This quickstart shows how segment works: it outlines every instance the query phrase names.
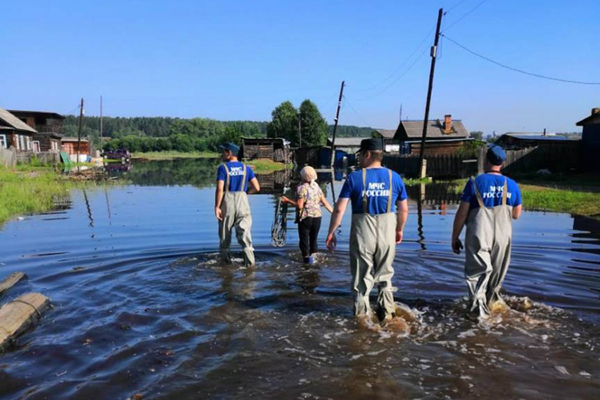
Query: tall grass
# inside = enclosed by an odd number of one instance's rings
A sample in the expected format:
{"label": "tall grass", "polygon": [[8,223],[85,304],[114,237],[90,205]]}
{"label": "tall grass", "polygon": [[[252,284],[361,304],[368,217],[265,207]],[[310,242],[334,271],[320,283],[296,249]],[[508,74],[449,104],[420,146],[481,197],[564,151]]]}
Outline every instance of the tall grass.
{"label": "tall grass", "polygon": [[28,214],[47,211],[53,209],[55,200],[56,200],[68,195],[70,189],[80,184],[70,182],[62,177],[52,169],[45,167],[43,168],[31,166],[19,166],[16,170],[11,170],[0,167],[0,224],[17,215]]}

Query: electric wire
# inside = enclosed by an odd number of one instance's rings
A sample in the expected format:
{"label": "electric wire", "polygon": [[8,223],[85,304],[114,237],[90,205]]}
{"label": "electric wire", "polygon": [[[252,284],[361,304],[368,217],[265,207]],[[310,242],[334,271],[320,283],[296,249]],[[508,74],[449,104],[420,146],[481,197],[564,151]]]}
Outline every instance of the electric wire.
{"label": "electric wire", "polygon": [[452,27],[465,18],[476,10],[488,0],[482,0],[482,1],[477,4],[477,5],[467,12],[453,22],[448,26],[443,29],[442,32],[446,31]]}
{"label": "electric wire", "polygon": [[590,82],[571,80],[553,77],[531,72],[526,71],[516,68],[507,65],[491,59],[476,52],[468,48],[449,37],[445,35],[439,34],[459,47],[477,57],[509,70],[531,76],[533,76],[538,78],[568,83],[584,85],[600,85],[600,82]]}
{"label": "electric wire", "polygon": [[345,94],[343,97],[344,101],[343,105],[344,104],[348,105],[352,111],[362,122],[366,124],[367,127],[373,127],[373,125],[371,124],[362,117],[351,104],[348,100]]}
{"label": "electric wire", "polygon": [[414,60],[412,64],[411,64],[393,81],[381,90],[375,94],[365,97],[357,99],[357,101],[362,101],[369,100],[373,98],[377,97],[382,94],[388,90],[394,85],[403,77],[421,60],[423,56],[427,51],[429,49],[424,49],[418,57]]}
{"label": "electric wire", "polygon": [[370,87],[366,88],[362,88],[358,87],[354,88],[354,90],[359,91],[370,91],[376,89],[383,84],[393,78],[396,73],[402,69],[417,52],[423,45],[430,36],[435,29],[433,26],[426,34],[421,41],[404,61],[388,76],[384,79],[378,83]]}

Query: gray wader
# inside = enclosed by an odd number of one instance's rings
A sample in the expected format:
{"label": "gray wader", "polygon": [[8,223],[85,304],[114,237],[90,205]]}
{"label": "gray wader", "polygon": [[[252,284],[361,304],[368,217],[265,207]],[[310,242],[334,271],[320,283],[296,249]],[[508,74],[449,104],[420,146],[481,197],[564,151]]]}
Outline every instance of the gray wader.
{"label": "gray wader", "polygon": [[505,178],[501,206],[486,208],[474,180],[473,185],[479,207],[469,211],[466,226],[466,253],[465,276],[469,291],[469,312],[478,313],[480,317],[487,317],[490,312],[489,306],[494,302],[501,299],[499,293],[510,263],[512,228],[512,206],[507,206],[507,182]]}
{"label": "gray wader", "polygon": [[243,163],[243,169],[242,186],[241,191],[229,191],[230,173],[225,163],[224,165],[227,176],[225,187],[225,192],[221,203],[222,219],[219,223],[220,253],[222,258],[225,262],[231,262],[230,248],[231,240],[231,230],[235,227],[237,241],[242,246],[244,254],[244,262],[246,266],[251,266],[255,264],[254,252],[251,235],[252,219],[247,195],[245,191],[246,181],[246,167]]}
{"label": "gray wader", "polygon": [[395,310],[391,281],[394,271],[393,266],[396,250],[395,235],[397,223],[397,218],[395,214],[390,212],[392,199],[392,173],[390,169],[390,193],[388,199],[387,213],[375,215],[368,214],[366,191],[366,170],[362,169],[363,183],[363,214],[353,214],[350,238],[350,252],[352,280],[352,290],[355,297],[354,309],[355,315],[370,313],[369,295],[374,285],[378,285],[379,292],[377,302],[379,313],[384,315],[379,318],[391,317]]}

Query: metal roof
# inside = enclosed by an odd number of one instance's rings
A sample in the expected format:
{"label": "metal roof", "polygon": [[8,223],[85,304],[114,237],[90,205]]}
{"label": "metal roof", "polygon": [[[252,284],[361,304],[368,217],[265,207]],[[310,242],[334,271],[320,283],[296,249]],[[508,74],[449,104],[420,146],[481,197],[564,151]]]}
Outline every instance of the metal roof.
{"label": "metal roof", "polygon": [[16,130],[21,131],[25,131],[31,133],[37,133],[37,131],[13,115],[5,109],[0,108],[0,120],[10,127]]}
{"label": "metal roof", "polygon": [[560,141],[577,140],[575,139],[570,139],[564,136],[560,135],[554,135],[532,134],[508,133],[502,136],[506,136],[521,140],[547,141]]}
{"label": "metal roof", "polygon": [[[359,137],[341,137],[335,139],[335,146],[338,147],[360,147],[361,141],[369,138]],[[332,139],[333,138],[328,138],[328,143],[331,143]]]}

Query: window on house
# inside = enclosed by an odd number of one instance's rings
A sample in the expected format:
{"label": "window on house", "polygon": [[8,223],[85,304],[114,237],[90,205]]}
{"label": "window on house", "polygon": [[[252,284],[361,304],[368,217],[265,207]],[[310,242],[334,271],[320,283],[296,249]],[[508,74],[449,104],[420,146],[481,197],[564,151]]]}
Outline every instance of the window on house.
{"label": "window on house", "polygon": [[36,152],[36,153],[41,151],[40,144],[40,142],[38,141],[33,141],[33,151]]}
{"label": "window on house", "polygon": [[8,144],[7,137],[5,134],[0,134],[0,147],[4,148],[8,148]]}

